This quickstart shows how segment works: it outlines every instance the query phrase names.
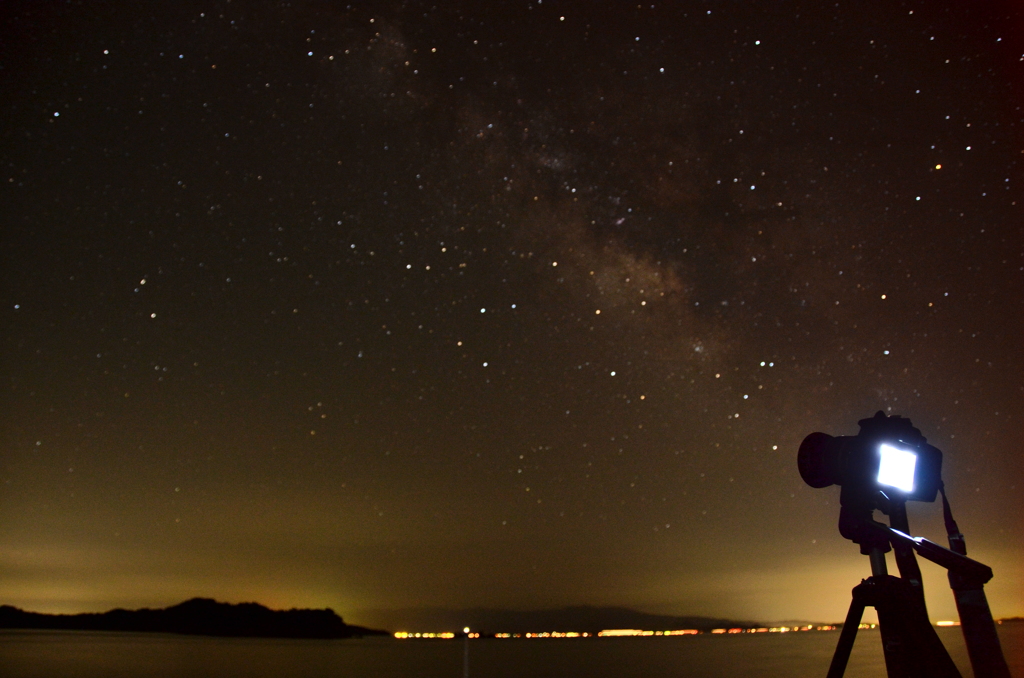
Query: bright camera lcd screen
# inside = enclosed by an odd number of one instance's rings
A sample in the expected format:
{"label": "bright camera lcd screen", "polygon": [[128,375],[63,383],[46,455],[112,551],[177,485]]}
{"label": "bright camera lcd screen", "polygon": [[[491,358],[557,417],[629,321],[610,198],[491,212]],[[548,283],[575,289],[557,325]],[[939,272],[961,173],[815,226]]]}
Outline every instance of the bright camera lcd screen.
{"label": "bright camera lcd screen", "polygon": [[917,459],[917,454],[911,451],[898,448],[888,444],[881,444],[879,448],[880,462],[877,480],[879,484],[896,488],[909,494],[914,491],[914,481]]}

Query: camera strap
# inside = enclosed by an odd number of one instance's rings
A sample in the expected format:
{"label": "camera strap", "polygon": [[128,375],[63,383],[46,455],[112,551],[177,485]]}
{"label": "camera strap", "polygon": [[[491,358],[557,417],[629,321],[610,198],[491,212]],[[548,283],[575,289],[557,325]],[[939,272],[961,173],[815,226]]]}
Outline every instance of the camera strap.
{"label": "camera strap", "polygon": [[951,509],[944,486],[944,482],[940,482],[939,487],[939,491],[942,495],[943,507],[943,514],[945,526],[947,533],[950,550],[962,555],[966,556],[967,552],[964,536],[960,531],[956,522],[952,515]]}

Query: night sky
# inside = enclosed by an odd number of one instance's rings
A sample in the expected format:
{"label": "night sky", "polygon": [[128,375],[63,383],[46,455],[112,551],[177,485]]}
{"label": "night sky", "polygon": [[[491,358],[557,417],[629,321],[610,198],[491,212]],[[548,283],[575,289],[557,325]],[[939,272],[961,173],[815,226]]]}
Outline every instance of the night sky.
{"label": "night sky", "polygon": [[[847,436],[877,410],[908,417],[944,455],[944,479],[970,554],[996,570],[987,590],[995,616],[1024,615],[1024,219],[1023,12],[1007,3],[893,2],[554,2],[211,2],[4,2],[0,38],[2,404],[0,413],[0,602],[52,613],[169,605],[197,595],[283,607],[332,607],[348,621],[396,628],[415,607],[545,609],[584,604],[762,620],[841,620],[869,561],[837,533],[838,488],[811,489],[796,472],[796,448],[812,430]],[[943,569],[922,563],[932,618],[956,618]],[[945,544],[939,504],[910,504],[911,530]]]}

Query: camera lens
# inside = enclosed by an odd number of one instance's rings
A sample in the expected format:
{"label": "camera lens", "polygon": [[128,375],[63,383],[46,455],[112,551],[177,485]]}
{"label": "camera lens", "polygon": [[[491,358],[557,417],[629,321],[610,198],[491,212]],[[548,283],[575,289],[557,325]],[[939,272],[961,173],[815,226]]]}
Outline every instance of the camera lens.
{"label": "camera lens", "polygon": [[801,477],[810,486],[816,488],[823,488],[837,483],[840,479],[836,477],[836,467],[837,445],[834,437],[820,432],[814,432],[805,437],[798,450],[798,466]]}

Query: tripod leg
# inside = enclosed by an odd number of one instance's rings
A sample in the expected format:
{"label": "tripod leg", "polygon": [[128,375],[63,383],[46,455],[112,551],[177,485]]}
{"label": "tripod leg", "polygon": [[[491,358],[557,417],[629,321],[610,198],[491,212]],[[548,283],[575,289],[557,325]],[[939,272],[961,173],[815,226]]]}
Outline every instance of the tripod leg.
{"label": "tripod leg", "polygon": [[[1009,670],[1004,657],[996,630],[983,588],[980,584],[972,585],[968,584],[961,588],[954,588],[954,594],[971,663],[977,678],[1010,678]],[[950,572],[950,581],[955,579]]]}
{"label": "tripod leg", "polygon": [[875,580],[871,597],[865,602],[874,606],[877,612],[887,672],[889,678],[961,678],[959,671],[946,650],[929,620],[921,596],[919,586],[915,586],[903,579],[887,577]]}
{"label": "tripod leg", "polygon": [[842,678],[845,671],[862,617],[865,605],[855,588],[851,604],[826,678]]}

